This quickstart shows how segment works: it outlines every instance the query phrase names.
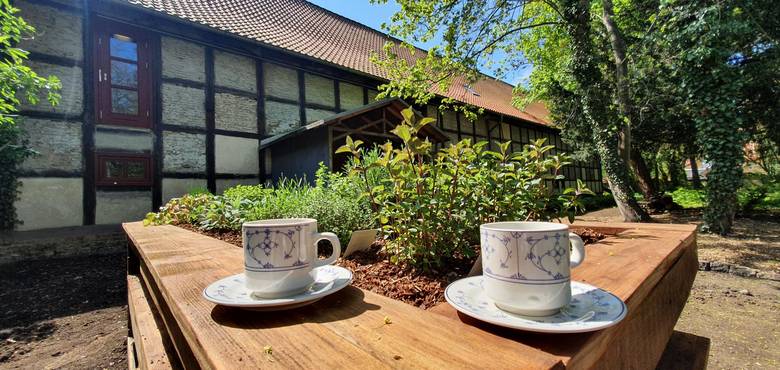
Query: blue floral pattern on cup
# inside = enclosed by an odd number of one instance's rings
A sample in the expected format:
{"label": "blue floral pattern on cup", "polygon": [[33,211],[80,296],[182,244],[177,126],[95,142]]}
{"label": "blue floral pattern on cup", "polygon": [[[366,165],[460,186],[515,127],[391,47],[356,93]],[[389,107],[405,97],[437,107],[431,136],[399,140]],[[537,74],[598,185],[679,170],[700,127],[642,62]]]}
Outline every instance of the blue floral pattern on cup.
{"label": "blue floral pattern on cup", "polygon": [[245,253],[257,264],[251,265],[245,263],[245,267],[251,271],[278,271],[291,270],[301,268],[308,266],[307,262],[302,261],[302,252],[297,244],[300,239],[300,233],[302,229],[300,225],[286,230],[268,228],[252,230],[246,230],[244,243]]}
{"label": "blue floral pattern on cup", "polygon": [[526,232],[496,233],[483,230],[481,234],[481,244],[483,256],[487,262],[483,267],[484,274],[500,280],[521,282],[531,284],[556,284],[569,281],[571,276],[565,275],[559,271],[569,271],[568,248],[569,239],[568,232],[560,232],[549,234],[530,231]]}

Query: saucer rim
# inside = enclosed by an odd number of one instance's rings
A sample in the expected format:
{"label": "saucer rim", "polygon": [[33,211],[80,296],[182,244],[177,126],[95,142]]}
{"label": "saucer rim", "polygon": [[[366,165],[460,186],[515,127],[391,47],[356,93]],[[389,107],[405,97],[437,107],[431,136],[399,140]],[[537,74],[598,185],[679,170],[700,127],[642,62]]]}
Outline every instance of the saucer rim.
{"label": "saucer rim", "polygon": [[[202,297],[208,301],[221,306],[243,308],[262,308],[283,307],[291,305],[295,305],[305,303],[313,303],[331,294],[338,292],[351,284],[354,278],[354,273],[350,270],[341,266],[335,265],[316,266],[313,270],[317,270],[327,267],[333,267],[345,271],[349,274],[349,278],[343,283],[335,284],[329,289],[324,290],[317,294],[312,294],[300,293],[293,296],[269,299],[259,299],[255,302],[245,303],[230,302],[216,299],[206,294],[208,289],[221,281],[233,278],[237,276],[244,275],[244,272],[231,275],[218,279],[210,284],[202,290]],[[278,301],[272,303],[266,301]],[[277,300],[285,300],[280,302]]]}
{"label": "saucer rim", "polygon": [[[551,327],[549,323],[536,322],[533,326],[523,325],[514,325],[507,322],[478,315],[461,307],[453,302],[450,298],[450,289],[457,283],[464,283],[468,280],[476,280],[483,278],[483,274],[459,279],[449,284],[445,289],[444,296],[448,304],[460,312],[479,321],[489,323],[498,326],[518,330],[533,332],[555,334],[560,334],[583,333],[601,330],[611,327],[621,322],[627,316],[628,308],[625,302],[613,293],[605,289],[581,281],[571,280],[572,285],[575,283],[599,290],[615,298],[622,306],[622,311],[615,319],[608,321],[601,321],[600,325],[595,324],[589,327],[581,328]],[[528,316],[524,316],[525,320],[533,321],[533,317]],[[485,296],[489,303],[495,304],[493,300]],[[511,315],[511,312],[502,311]],[[550,316],[541,316],[545,318]]]}

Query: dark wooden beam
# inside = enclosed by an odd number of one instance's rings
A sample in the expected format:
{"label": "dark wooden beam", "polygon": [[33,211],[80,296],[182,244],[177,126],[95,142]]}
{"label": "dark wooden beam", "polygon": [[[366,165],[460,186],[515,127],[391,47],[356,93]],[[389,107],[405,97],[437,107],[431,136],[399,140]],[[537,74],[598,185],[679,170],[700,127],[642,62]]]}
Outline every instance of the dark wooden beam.
{"label": "dark wooden beam", "polygon": [[300,118],[300,125],[304,125],[307,123],[306,118],[306,103],[305,82],[305,78],[303,70],[298,70],[297,73],[299,94],[298,99]]}
{"label": "dark wooden beam", "polygon": [[462,140],[461,131],[462,131],[461,126],[460,113],[459,115],[456,111],[455,113],[456,119],[456,124],[457,134],[458,140]]}
{"label": "dark wooden beam", "polygon": [[206,87],[205,107],[206,117],[206,160],[207,188],[212,193],[216,193],[215,144],[215,94],[214,83],[215,79],[214,70],[214,49],[208,46],[205,50],[205,65]]}
{"label": "dark wooden beam", "polygon": [[[255,64],[257,98],[257,134],[259,135],[258,148],[266,130],[265,99],[263,62],[256,59]],[[266,157],[267,153],[265,149],[260,149],[258,153],[258,171],[259,181],[262,185],[266,180]]]}
{"label": "dark wooden beam", "polygon": [[340,95],[340,84],[338,80],[333,80],[334,89],[334,93],[335,107],[336,112],[341,112]]}
{"label": "dark wooden beam", "polygon": [[162,205],[163,142],[162,121],[162,55],[160,39],[158,35],[154,35],[151,42],[152,56],[151,60],[152,74],[152,109],[153,115],[152,119],[153,139],[153,143],[152,204],[152,210],[157,211]]}
{"label": "dark wooden beam", "polygon": [[92,18],[90,14],[90,2],[85,1],[83,5],[82,35],[84,67],[82,71],[83,81],[83,113],[84,119],[82,125],[82,159],[84,163],[83,192],[83,225],[95,225],[96,200],[94,138],[94,112],[95,96],[94,69],[93,64],[96,57],[96,52],[94,46]]}

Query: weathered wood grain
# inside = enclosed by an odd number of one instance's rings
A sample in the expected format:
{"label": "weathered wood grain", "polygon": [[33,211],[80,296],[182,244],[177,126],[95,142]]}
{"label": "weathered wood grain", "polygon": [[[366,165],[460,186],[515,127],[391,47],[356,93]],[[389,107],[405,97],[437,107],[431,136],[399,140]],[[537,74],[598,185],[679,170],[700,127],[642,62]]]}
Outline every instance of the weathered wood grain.
{"label": "weathered wood grain", "polygon": [[[446,303],[434,307],[431,311],[483,329],[492,334],[522,342],[550,354],[555,354],[569,368],[611,368],[609,363],[601,363],[601,356],[614,350],[610,347],[618,343],[633,343],[644,340],[648,342],[661,341],[661,348],[650,348],[651,356],[657,361],[686,300],[696,272],[695,226],[650,224],[654,227],[644,229],[645,224],[610,224],[607,228],[614,228],[616,233],[609,238],[586,248],[586,261],[572,272],[573,280],[583,281],[610,291],[625,301],[628,308],[627,317],[617,326],[592,333],[555,335],[530,333],[506,329],[479,322],[459,313]],[[669,277],[669,284],[680,284],[679,290],[670,292],[674,302],[665,302],[658,300],[647,300],[649,293],[664,286],[658,284],[680,260],[684,252],[690,255],[680,272]],[[660,317],[672,322],[671,328],[658,330],[651,321],[644,330],[624,330],[634,318],[644,315],[644,305],[652,312],[660,311]],[[588,223],[585,227],[593,228],[603,232],[598,223]],[[655,367],[645,361],[645,368]],[[648,353],[642,353],[639,357],[643,358]],[[619,364],[612,364],[619,369]]]}
{"label": "weathered wood grain", "polygon": [[[295,367],[300,368],[393,368],[404,367],[427,368],[560,368],[565,365],[592,369],[615,341],[623,340],[621,330],[686,251],[695,247],[694,227],[683,225],[653,225],[649,228],[632,224],[610,225],[614,232],[613,237],[589,247],[586,262],[574,271],[574,279],[587,282],[609,290],[625,300],[629,308],[627,319],[615,327],[589,334],[546,335],[499,329],[460,316],[448,305],[442,305],[430,311],[424,311],[397,301],[351,287],[309,306],[285,312],[251,312],[215,306],[201,297],[202,290],[213,281],[242,271],[242,250],[229,244],[172,226],[143,227],[140,222],[123,225],[138,255],[144,279],[155,290],[159,303],[168,307],[170,316],[165,326],[174,325],[200,367],[207,368]],[[671,322],[676,321],[679,311],[672,310],[660,315],[671,315]],[[598,223],[572,226],[598,228]],[[271,356],[263,351],[266,346],[273,348]],[[384,324],[384,317],[389,317],[393,324]]]}
{"label": "weathered wood grain", "polygon": [[138,369],[172,369],[171,361],[169,358],[163,339],[161,331],[155,319],[153,309],[150,305],[144,292],[141,282],[137,276],[128,275],[127,279],[128,299],[128,304],[135,348],[136,349]]}
{"label": "weathered wood grain", "polygon": [[[453,321],[391,299],[350,287],[313,305],[290,311],[276,312],[252,312],[216,306],[202,298],[201,291],[212,281],[242,271],[242,251],[234,246],[172,226],[144,227],[139,223],[124,225],[139,253],[145,280],[157,286],[175,321],[199,365],[204,368],[381,368],[411,367],[434,368],[470,368],[486,366],[497,368],[554,368],[560,365],[558,358],[513,341],[500,339],[485,342],[482,330],[464,325],[453,326]],[[490,350],[513,355],[483,357]],[[266,345],[272,348],[272,356],[264,352]],[[384,317],[389,317],[393,323],[385,324]],[[514,356],[520,350],[524,356]]]}

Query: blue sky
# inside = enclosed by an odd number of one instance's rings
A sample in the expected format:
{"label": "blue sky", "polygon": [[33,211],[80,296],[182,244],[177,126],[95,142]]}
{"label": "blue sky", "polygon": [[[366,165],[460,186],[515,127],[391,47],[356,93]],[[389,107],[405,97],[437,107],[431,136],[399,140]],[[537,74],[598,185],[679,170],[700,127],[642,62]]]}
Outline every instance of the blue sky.
{"label": "blue sky", "polygon": [[[390,0],[385,4],[370,4],[368,0],[307,0],[313,3],[343,16],[373,28],[381,31],[381,24],[389,21],[391,17],[400,7],[395,1]],[[528,67],[509,74],[502,79],[514,85],[527,78],[531,71],[530,65]],[[440,40],[434,40],[424,44],[417,44],[416,46],[427,49],[436,44]],[[486,71],[489,75],[489,71]]]}

